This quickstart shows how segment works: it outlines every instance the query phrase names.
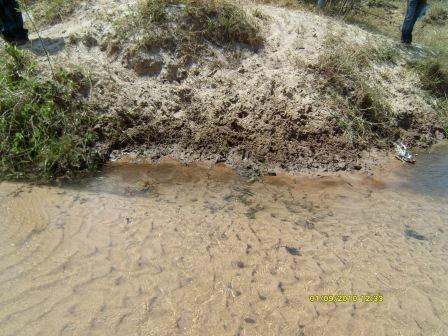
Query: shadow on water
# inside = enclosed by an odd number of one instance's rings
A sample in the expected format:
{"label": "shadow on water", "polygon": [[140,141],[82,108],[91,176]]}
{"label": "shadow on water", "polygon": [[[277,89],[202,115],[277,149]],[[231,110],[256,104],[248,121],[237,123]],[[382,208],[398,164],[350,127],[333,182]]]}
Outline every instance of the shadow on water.
{"label": "shadow on water", "polygon": [[[280,204],[286,208],[290,214],[295,215],[305,210],[314,220],[303,219],[300,225],[307,229],[315,229],[316,214],[320,214],[323,207],[315,204],[331,200],[332,204],[348,204],[359,197],[370,199],[373,195],[382,194],[394,199],[402,196],[410,200],[421,195],[444,199],[448,198],[448,142],[434,147],[432,152],[419,155],[416,165],[402,164],[396,173],[388,174],[384,179],[364,174],[353,174],[333,176],[293,176],[286,174],[280,174],[276,176],[267,176],[257,181],[250,181],[243,178],[230,168],[222,164],[211,166],[199,163],[185,164],[170,159],[156,164],[126,162],[109,164],[101,171],[94,175],[77,180],[67,181],[57,186],[62,188],[62,193],[81,192],[90,192],[104,199],[108,195],[135,199],[150,198],[159,202],[164,195],[171,194],[172,190],[181,191],[180,195],[186,199],[198,199],[192,196],[196,190],[220,194],[221,201],[217,201],[208,208],[221,208],[235,200],[248,207],[244,215],[250,219],[255,219],[257,213],[265,210],[266,206],[261,204]],[[426,237],[408,226],[404,233],[405,237],[426,241]],[[256,197],[261,197],[262,202],[253,202]],[[21,189],[12,193],[19,195],[23,190]],[[311,203],[309,197],[319,200]],[[356,204],[349,208],[357,209]],[[209,202],[206,196],[205,203]]]}
{"label": "shadow on water", "polygon": [[407,165],[397,174],[400,178],[399,186],[412,191],[419,193],[437,197],[448,197],[448,143],[443,143],[445,144],[436,145],[430,153],[419,154],[416,165]]}
{"label": "shadow on water", "polygon": [[181,185],[193,185],[200,186],[204,184],[210,186],[214,185],[239,184],[244,184],[244,181],[233,171],[229,168],[224,166],[216,166],[212,169],[196,164],[187,165],[174,161],[168,161],[157,164],[145,164],[133,163],[111,164],[105,167],[103,171],[93,176],[74,181],[68,182],[63,184],[63,188],[98,193],[103,193],[120,196],[143,197],[153,197],[158,195],[157,189],[162,186],[175,188]]}
{"label": "shadow on water", "polygon": [[[158,186],[171,186],[175,187],[180,185],[203,186],[214,188],[232,185],[233,186],[251,187],[252,184],[240,177],[232,170],[225,166],[215,166],[211,169],[200,164],[185,164],[169,160],[158,164],[145,164],[129,163],[108,165],[104,170],[96,175],[80,180],[64,183],[64,188],[94,192],[112,194],[120,196],[147,197],[152,197],[157,194]],[[324,189],[328,190],[341,187],[356,191],[358,187],[378,190],[386,188],[401,189],[426,195],[443,198],[448,197],[448,143],[435,146],[431,152],[420,154],[415,165],[404,164],[394,175],[399,178],[385,181],[369,178],[355,188],[347,179],[335,177],[296,178],[284,176],[268,177],[264,178],[262,184],[288,188],[294,185],[298,185],[309,191]]]}

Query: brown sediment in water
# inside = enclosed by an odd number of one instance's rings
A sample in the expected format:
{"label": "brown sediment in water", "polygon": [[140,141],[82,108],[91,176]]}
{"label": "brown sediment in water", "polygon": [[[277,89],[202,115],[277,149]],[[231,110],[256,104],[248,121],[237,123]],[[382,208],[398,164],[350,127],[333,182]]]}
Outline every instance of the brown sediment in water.
{"label": "brown sediment in water", "polygon": [[[447,231],[448,210],[445,200],[397,188],[387,179],[357,175],[310,177],[269,176],[258,182],[249,183],[225,167],[209,168],[198,165],[190,167],[172,162],[165,162],[160,165],[118,165],[109,167],[104,174],[64,188],[31,186],[24,184],[2,182],[0,186],[0,335],[281,335],[444,335],[448,330],[448,320],[445,301],[448,290]],[[382,294],[385,302],[327,303],[309,301],[309,294]]]}

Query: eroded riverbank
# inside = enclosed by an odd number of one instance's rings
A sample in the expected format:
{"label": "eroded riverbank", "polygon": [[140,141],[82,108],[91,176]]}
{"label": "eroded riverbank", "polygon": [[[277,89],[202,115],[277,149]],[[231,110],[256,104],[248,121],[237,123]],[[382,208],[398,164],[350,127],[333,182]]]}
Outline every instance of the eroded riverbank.
{"label": "eroded riverbank", "polygon": [[[368,177],[361,174],[337,177],[296,178],[284,176],[268,177],[251,185],[224,167],[212,169],[185,166],[168,162],[157,166],[140,165],[111,167],[101,176],[85,180],[81,184],[59,188],[30,186],[25,184],[4,182],[0,184],[0,335],[330,335],[445,335],[448,330],[448,315],[445,298],[448,293],[448,211],[445,194],[431,192],[420,186],[422,173],[407,175],[408,170],[418,171],[418,167],[406,167],[397,178]],[[382,294],[384,302],[328,303],[309,302],[309,294]],[[448,167],[445,160],[436,170],[439,175]],[[447,178],[436,181],[442,187]],[[418,164],[432,162],[422,158]]]}

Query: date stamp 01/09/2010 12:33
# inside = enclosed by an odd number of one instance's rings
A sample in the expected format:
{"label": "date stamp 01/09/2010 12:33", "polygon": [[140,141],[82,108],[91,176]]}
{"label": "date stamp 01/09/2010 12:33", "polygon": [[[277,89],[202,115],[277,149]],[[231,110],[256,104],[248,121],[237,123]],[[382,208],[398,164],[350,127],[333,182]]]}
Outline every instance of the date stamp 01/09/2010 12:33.
{"label": "date stamp 01/09/2010 12:33", "polygon": [[382,294],[364,294],[360,295],[348,294],[326,294],[324,295],[309,295],[309,301],[312,302],[335,303],[339,302],[346,303],[344,302],[350,303],[355,302],[380,303],[384,302],[384,298]]}

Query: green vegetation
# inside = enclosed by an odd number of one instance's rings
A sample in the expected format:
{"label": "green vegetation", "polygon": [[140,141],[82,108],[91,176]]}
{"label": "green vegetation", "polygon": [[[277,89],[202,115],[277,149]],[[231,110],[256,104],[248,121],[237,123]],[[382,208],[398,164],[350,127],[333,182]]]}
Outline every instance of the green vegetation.
{"label": "green vegetation", "polygon": [[436,107],[438,110],[440,114],[445,132],[446,133],[448,134],[448,99],[444,99],[446,100],[439,100],[437,103]]}
{"label": "green vegetation", "polygon": [[439,60],[432,58],[425,59],[420,59],[416,61],[409,62],[409,67],[419,74],[422,89],[426,90],[431,96],[435,98],[434,104],[436,109],[439,113],[441,119],[446,133],[448,134],[448,73]]}
{"label": "green vegetation", "polygon": [[96,147],[99,135],[95,128],[97,122],[83,96],[87,87],[85,77],[80,72],[68,73],[62,69],[58,70],[54,78],[46,79],[40,77],[34,61],[28,54],[8,45],[4,52],[0,52],[0,81],[2,89],[0,93],[0,177],[14,179],[28,178],[36,180],[45,180],[57,177],[70,177],[81,171],[88,171],[96,169],[103,159]]}
{"label": "green vegetation", "polygon": [[323,9],[317,8],[317,0],[254,0],[258,3],[290,8],[296,9],[311,10],[322,10],[328,14],[337,15],[346,15],[352,12],[354,12],[361,6],[362,0],[326,0],[326,4]]}
{"label": "green vegetation", "polygon": [[[434,0],[429,3],[429,8],[427,14],[424,18],[417,21],[414,31],[414,42],[423,45],[433,52],[444,68],[448,70],[448,0]],[[360,25],[378,33],[384,34],[398,41],[400,38],[400,29],[403,21],[406,8],[406,1],[394,0],[369,0],[362,3],[361,12],[354,12],[348,19],[349,21]]]}
{"label": "green vegetation", "polygon": [[[396,0],[327,0],[326,12],[334,14],[341,14],[345,16],[348,22],[357,24],[372,31],[386,35],[398,41],[400,37],[400,30],[404,17],[406,6],[406,1]],[[432,51],[436,53],[437,58],[445,69],[448,69],[448,0],[435,0],[429,2],[429,9],[427,14],[423,19],[418,20],[414,32],[414,41],[427,47]],[[269,4],[293,8],[299,8],[311,10],[317,10],[317,0],[256,0],[258,3]]]}
{"label": "green vegetation", "polygon": [[447,3],[448,2],[440,0],[432,3],[430,9],[427,14],[428,15],[424,17],[423,22],[429,24],[442,26],[448,23],[448,14]]}
{"label": "green vegetation", "polygon": [[380,85],[373,82],[369,76],[371,67],[374,63],[395,62],[399,55],[390,47],[378,47],[362,45],[355,45],[345,42],[341,36],[329,35],[324,44],[326,51],[321,54],[317,64],[312,67],[318,71],[322,79],[321,89],[330,96],[335,110],[343,110],[334,115],[340,127],[353,143],[365,144],[374,142],[378,145],[388,145],[382,140],[393,138],[396,134],[397,130],[393,128],[393,116],[389,105],[386,100],[385,89]]}
{"label": "green vegetation", "polygon": [[257,18],[263,20],[267,20],[269,19],[269,15],[262,10],[258,8],[257,7],[254,11],[253,9],[252,15]]}
{"label": "green vegetation", "polygon": [[282,7],[295,8],[303,8],[304,4],[305,6],[306,1],[302,2],[303,1],[291,0],[255,0],[257,3],[262,4],[274,5]]}
{"label": "green vegetation", "polygon": [[[428,14],[422,19],[417,21],[413,35],[414,43],[424,47],[423,54],[417,55],[413,55],[415,49],[410,48],[409,52],[412,56],[408,61],[410,69],[419,75],[422,89],[426,90],[433,98],[436,110],[438,111],[447,132],[448,133],[448,26],[448,0],[437,0],[429,2]],[[403,21],[406,5],[406,1],[392,0],[369,0],[362,8],[362,12],[353,14],[349,19],[351,21],[376,32],[386,35],[394,39],[398,42],[400,38],[400,28]]]}
{"label": "green vegetation", "polygon": [[440,62],[433,58],[426,58],[424,59],[420,59],[416,61],[409,62],[410,67],[417,71],[419,75],[421,83],[423,89],[429,92],[439,98],[446,98],[448,95],[448,73],[445,71]]}
{"label": "green vegetation", "polygon": [[149,50],[156,49],[164,49],[174,52],[180,56],[194,57],[204,50],[206,42],[223,47],[229,47],[238,44],[252,48],[257,48],[262,45],[263,40],[255,20],[242,9],[233,3],[223,0],[144,0],[138,4],[137,10],[130,13],[115,22],[116,34],[108,39],[113,48],[129,43],[137,49]]}
{"label": "green vegetation", "polygon": [[[68,72],[59,68],[53,78],[43,78],[33,58],[27,53],[9,46],[0,55],[0,80],[2,88],[0,95],[0,178],[19,179],[49,180],[59,177],[71,177],[83,172],[94,171],[104,162],[107,149],[114,145],[118,148],[128,141],[139,142],[138,136],[120,130],[129,128],[126,117],[116,116],[102,119],[88,100],[90,83],[81,72]],[[372,145],[385,146],[400,136],[397,118],[387,100],[388,94],[381,81],[371,80],[376,66],[408,62],[408,70],[418,74],[422,89],[428,93],[427,99],[438,110],[448,133],[448,55],[447,0],[436,0],[426,18],[418,23],[414,34],[415,42],[425,44],[424,50],[404,49],[388,44],[358,44],[336,35],[328,35],[318,61],[312,65],[296,58],[297,66],[309,67],[317,74],[319,90],[334,111],[333,117],[339,125],[338,130],[361,148]],[[240,47],[255,50],[263,46],[264,40],[257,22],[269,19],[269,14],[257,8],[249,14],[233,0],[141,0],[125,14],[113,22],[115,30],[107,36],[105,45],[113,52],[125,49],[124,59],[139,73],[156,73],[162,66],[157,54],[161,50],[170,52],[186,65],[208,51],[212,45],[234,53],[237,60]],[[333,15],[341,15],[358,24],[399,40],[397,32],[403,18],[404,4],[397,0],[334,0],[327,3],[326,12]],[[34,17],[40,26],[56,23],[72,13],[82,0],[28,0]],[[316,9],[316,1],[278,0],[255,0],[260,3],[266,3],[298,8]],[[87,46],[96,45],[97,40],[87,34],[78,38]],[[150,136],[145,128],[144,142],[150,142]],[[215,59],[216,67],[223,61]]]}
{"label": "green vegetation", "polygon": [[355,12],[361,5],[361,0],[333,0],[331,1],[327,1],[325,8],[329,13],[331,13],[339,15],[346,15],[350,13]]}

